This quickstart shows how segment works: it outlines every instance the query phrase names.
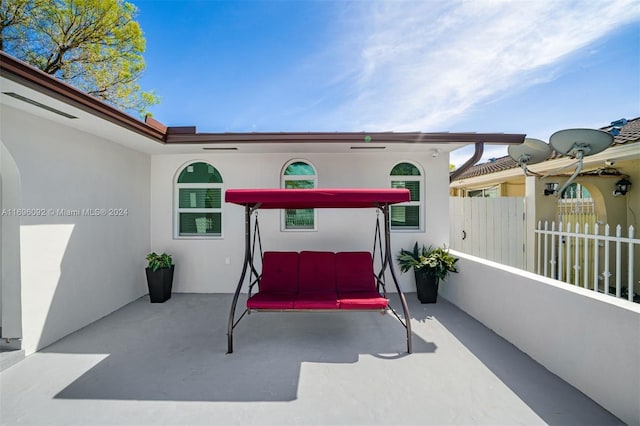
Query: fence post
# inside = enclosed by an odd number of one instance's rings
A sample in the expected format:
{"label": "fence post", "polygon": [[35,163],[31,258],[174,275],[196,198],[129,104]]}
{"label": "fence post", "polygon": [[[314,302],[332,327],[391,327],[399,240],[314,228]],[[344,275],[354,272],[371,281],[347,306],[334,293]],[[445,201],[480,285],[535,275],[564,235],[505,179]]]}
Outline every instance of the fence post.
{"label": "fence post", "polygon": [[615,246],[616,254],[616,262],[615,266],[616,276],[616,297],[619,298],[621,297],[621,259],[622,255],[621,250],[621,245],[622,229],[620,225],[617,225],[616,230],[616,242]]}
{"label": "fence post", "polygon": [[541,225],[541,221],[538,221],[537,226],[537,248],[537,261],[536,272],[539,276],[541,273],[541,256],[542,244],[541,246],[542,233],[540,232],[542,229]]}
{"label": "fence post", "polygon": [[589,262],[588,237],[589,225],[587,222],[584,227],[584,235],[583,258],[583,262],[584,267],[583,274],[583,286],[586,290],[588,288]]}
{"label": "fence post", "polygon": [[552,224],[551,245],[551,261],[550,259],[551,267],[551,277],[555,279],[557,279],[556,272],[556,266],[557,262],[556,261],[555,240],[555,220]]}
{"label": "fence post", "polygon": [[598,238],[599,232],[599,226],[597,222],[594,226],[594,276],[593,280],[594,286],[593,290],[597,292],[599,289],[599,285],[598,281],[599,277],[599,242]]}
{"label": "fence post", "polygon": [[579,237],[580,224],[579,222],[575,224],[574,248],[574,263],[573,267],[574,271],[574,275],[573,284],[577,286],[579,285],[580,279],[579,274],[580,276],[580,263],[579,248],[580,250]]}
{"label": "fence post", "polygon": [[561,221],[559,224],[558,247],[558,276],[559,277],[555,278],[561,281],[564,281],[563,266],[563,250],[564,248],[562,238],[563,224]]}
{"label": "fence post", "polygon": [[[633,298],[635,290],[633,281],[634,273],[634,245],[630,240],[628,249],[628,279],[627,277],[628,285],[628,300],[633,302]],[[634,225],[630,225],[628,231],[628,236],[631,241],[634,237]]]}
{"label": "fence post", "polygon": [[[605,248],[604,253],[605,262],[603,274],[604,280],[604,291],[608,296],[609,292],[610,277],[611,275],[609,265],[609,242],[608,238],[604,238]],[[610,231],[610,227],[606,223],[605,228],[604,236],[609,237]]]}
{"label": "fence post", "polygon": [[[544,228],[545,232],[544,237],[544,276],[546,277],[550,276],[548,274],[548,242],[549,236],[547,232],[548,232],[548,221],[545,221],[545,225]],[[539,258],[539,262],[540,264],[540,260]]]}
{"label": "fence post", "polygon": [[566,273],[566,278],[565,282],[570,283],[572,279],[571,272],[572,267],[571,258],[571,231],[572,227],[570,221],[567,225],[567,232],[565,241],[566,241],[566,263],[565,267]]}

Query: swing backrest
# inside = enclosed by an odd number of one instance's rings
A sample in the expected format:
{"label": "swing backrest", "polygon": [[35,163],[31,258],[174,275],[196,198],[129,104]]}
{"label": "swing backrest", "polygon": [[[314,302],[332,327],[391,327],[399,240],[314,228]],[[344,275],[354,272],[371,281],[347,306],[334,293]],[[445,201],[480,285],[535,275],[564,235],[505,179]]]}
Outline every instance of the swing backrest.
{"label": "swing backrest", "polygon": [[297,252],[272,252],[265,252],[263,256],[263,266],[261,279],[259,283],[259,290],[262,292],[285,293],[297,293],[298,289],[298,279],[299,257]]}
{"label": "swing backrest", "polygon": [[335,253],[331,252],[315,251],[301,251],[299,261],[299,282],[300,286],[299,290],[302,292],[336,292]]}
{"label": "swing backrest", "polygon": [[338,293],[368,291],[376,291],[375,281],[373,267],[373,261],[371,253],[367,252],[340,252],[335,255],[336,267],[336,275],[337,289]]}

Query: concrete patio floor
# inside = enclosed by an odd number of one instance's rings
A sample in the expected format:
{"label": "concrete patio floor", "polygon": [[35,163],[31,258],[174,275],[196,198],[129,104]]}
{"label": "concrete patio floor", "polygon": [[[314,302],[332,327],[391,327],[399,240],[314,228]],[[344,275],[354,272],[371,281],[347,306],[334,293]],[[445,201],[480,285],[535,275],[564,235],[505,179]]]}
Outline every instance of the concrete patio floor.
{"label": "concrete patio floor", "polygon": [[176,294],[165,304],[150,304],[145,296],[0,373],[0,418],[2,425],[216,425],[266,425],[313,424],[328,425],[557,424],[561,425],[622,424],[617,418],[444,299],[433,305],[420,305],[413,294],[408,295],[412,315],[414,354],[405,354],[405,331],[393,316],[374,313],[258,313],[244,318],[236,328],[234,354],[226,355],[226,322],[231,295],[209,294]]}

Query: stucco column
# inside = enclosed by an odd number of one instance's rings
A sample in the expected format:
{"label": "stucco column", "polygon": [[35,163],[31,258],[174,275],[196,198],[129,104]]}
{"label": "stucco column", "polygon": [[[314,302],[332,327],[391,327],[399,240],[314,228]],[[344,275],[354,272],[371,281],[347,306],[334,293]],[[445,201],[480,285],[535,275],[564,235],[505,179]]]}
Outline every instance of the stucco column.
{"label": "stucco column", "polygon": [[535,272],[536,256],[535,233],[534,231],[536,227],[536,202],[537,178],[528,175],[525,179],[525,231],[525,266],[527,271]]}
{"label": "stucco column", "polygon": [[[14,214],[6,213],[0,219],[0,310],[2,334],[2,338],[17,339],[22,338],[22,318],[20,252],[20,217]],[[18,169],[15,162],[2,142],[0,141],[0,208],[9,211],[20,208],[20,183]]]}

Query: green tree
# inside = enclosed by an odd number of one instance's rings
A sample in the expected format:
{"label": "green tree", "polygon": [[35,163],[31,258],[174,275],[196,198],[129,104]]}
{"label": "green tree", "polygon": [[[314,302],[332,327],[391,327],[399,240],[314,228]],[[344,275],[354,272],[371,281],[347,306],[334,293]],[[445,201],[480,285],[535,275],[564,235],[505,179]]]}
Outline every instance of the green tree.
{"label": "green tree", "polygon": [[145,65],[143,55],[146,42],[139,24],[134,19],[137,13],[136,6],[121,0],[0,0],[0,47],[8,53],[33,65],[46,73],[53,75],[86,92],[124,110],[133,111],[144,114],[149,106],[156,104],[160,101],[153,91],[143,92],[137,82],[144,71]]}
{"label": "green tree", "polygon": [[38,6],[38,2],[30,0],[0,0],[0,49],[4,50],[5,44],[18,41],[24,36],[24,31],[22,31],[27,24],[33,8]]}

